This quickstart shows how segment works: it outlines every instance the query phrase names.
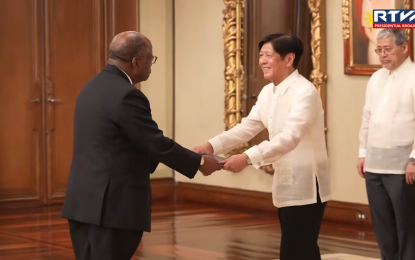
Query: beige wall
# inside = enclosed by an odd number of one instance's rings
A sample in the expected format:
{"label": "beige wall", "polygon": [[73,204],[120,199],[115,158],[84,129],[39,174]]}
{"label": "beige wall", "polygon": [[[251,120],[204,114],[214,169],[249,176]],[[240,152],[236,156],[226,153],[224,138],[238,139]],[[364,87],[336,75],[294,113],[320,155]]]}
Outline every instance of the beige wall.
{"label": "beige wall", "polygon": [[[224,130],[224,65],[222,31],[222,21],[224,5],[222,0],[176,0],[176,11],[175,15],[176,31],[176,102],[175,124],[176,128],[176,141],[188,148],[198,145]],[[271,176],[250,166],[243,172],[236,174],[224,171],[218,172],[208,177],[198,174],[195,179],[190,180],[178,173],[175,174],[177,181],[196,183],[270,192],[272,181]]]}
{"label": "beige wall", "polygon": [[[224,66],[222,32],[222,18],[224,5],[222,0],[176,0],[176,128],[176,141],[189,148],[196,146],[224,130]],[[326,1],[327,28],[327,115],[328,137],[328,151],[331,164],[332,188],[332,200],[368,204],[367,200],[364,180],[359,177],[356,171],[356,166],[358,151],[358,142],[357,138],[368,76],[348,76],[343,74],[342,4],[342,0],[330,0]],[[207,177],[198,174],[195,179],[190,180],[176,172],[176,181],[187,182],[221,186],[260,191],[271,191],[272,177],[259,170],[249,167],[238,175],[223,171]]]}
{"label": "beige wall", "polygon": [[333,1],[326,1],[326,11],[327,25],[327,54],[327,73],[328,77],[327,88],[327,123],[328,131],[327,135],[328,145],[328,151],[331,165],[332,187],[332,199],[334,200],[367,204],[367,200],[364,180],[357,174],[356,167],[358,152],[358,142],[357,137],[360,125],[361,115],[364,102],[366,83],[370,77],[366,76],[352,76],[344,75],[343,70],[343,56],[342,19],[342,0],[335,0]]}
{"label": "beige wall", "polygon": [[357,139],[360,123],[365,94],[366,86],[369,76],[354,76],[344,75],[343,70],[343,50],[344,52],[342,33],[342,0],[331,0],[326,2],[326,9],[327,25],[327,41],[327,73],[328,77],[327,92],[327,116],[328,138],[328,150],[331,163],[333,200],[368,204],[365,188],[365,181],[356,173],[356,165],[358,153],[358,143]]}
{"label": "beige wall", "polygon": [[[148,81],[141,83],[141,89],[146,95],[150,101],[153,117],[166,136],[172,138],[173,124],[173,102],[172,104],[173,96],[173,61],[172,14],[173,12],[171,0],[140,0],[140,32],[147,36],[152,41],[153,49],[153,54],[158,57],[157,61],[152,68],[152,73]],[[155,173],[151,175],[152,178],[169,177],[173,177],[173,171],[165,166],[160,164]]]}
{"label": "beige wall", "polygon": [[[180,143],[189,148],[199,144],[224,130],[223,114],[224,108],[224,79],[223,74],[224,66],[222,32],[222,11],[224,7],[223,0],[205,0],[201,1],[187,0],[176,0],[176,54],[178,58],[176,64],[176,140]],[[341,10],[341,0],[327,1],[327,17],[329,21],[327,31],[329,35],[327,55],[327,72],[329,80],[327,85],[328,131],[328,149],[331,163],[333,199],[350,202],[367,203],[363,180],[359,179],[355,169],[357,150],[357,135],[364,96],[364,90],[367,77],[350,77],[343,75],[343,52]],[[205,184],[261,191],[271,191],[272,177],[252,167],[247,167],[242,173],[235,174],[224,171],[216,173],[206,178],[199,174],[191,181],[176,172],[176,181]]]}

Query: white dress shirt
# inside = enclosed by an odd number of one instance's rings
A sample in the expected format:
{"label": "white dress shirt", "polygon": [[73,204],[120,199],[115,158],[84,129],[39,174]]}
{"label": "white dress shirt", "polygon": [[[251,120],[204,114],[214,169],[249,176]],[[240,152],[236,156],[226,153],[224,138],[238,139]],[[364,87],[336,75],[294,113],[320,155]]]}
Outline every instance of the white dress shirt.
{"label": "white dress shirt", "polygon": [[359,157],[366,157],[365,162],[365,171],[376,173],[393,174],[405,174],[406,168],[410,157],[415,157],[414,139],[415,135],[415,65],[408,56],[401,66],[392,72],[384,68],[377,70],[371,77],[367,85],[365,105],[364,106],[361,126],[359,134]]}
{"label": "white dress shirt", "polygon": [[126,75],[132,85],[134,85],[131,79],[128,74],[124,72],[121,68],[117,67],[119,69]]}
{"label": "white dress shirt", "polygon": [[242,119],[241,123],[210,140],[215,154],[224,154],[238,146],[239,144],[248,142],[265,128],[269,131],[269,141],[265,141],[258,145],[252,147],[245,152],[256,169],[262,166],[272,164],[275,171],[272,189],[272,194],[274,206],[281,207],[311,204],[317,202],[316,177],[318,180],[321,200],[324,202],[330,199],[330,180],[324,130],[324,113],[320,96],[314,85],[302,76],[296,70],[276,87],[272,83],[265,86],[260,93],[256,103],[247,117]]}

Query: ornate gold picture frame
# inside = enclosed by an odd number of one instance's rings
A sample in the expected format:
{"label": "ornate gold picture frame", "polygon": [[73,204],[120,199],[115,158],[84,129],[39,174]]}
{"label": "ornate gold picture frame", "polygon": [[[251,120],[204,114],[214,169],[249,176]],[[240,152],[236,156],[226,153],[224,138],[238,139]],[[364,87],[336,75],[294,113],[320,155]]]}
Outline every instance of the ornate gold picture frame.
{"label": "ornate gold picture frame", "polygon": [[[225,62],[225,69],[224,73],[225,79],[225,120],[226,130],[230,129],[242,121],[242,96],[244,92],[243,80],[244,76],[243,51],[245,0],[224,0],[225,8],[224,12],[223,25],[224,54]],[[311,28],[311,43],[313,69],[310,75],[310,79],[318,90],[321,96],[324,110],[326,110],[326,84],[327,79],[326,72],[326,63],[325,59],[326,55],[325,38],[325,0],[308,0],[308,6],[312,15]],[[249,144],[244,144],[231,151],[229,155],[242,153],[249,148]],[[271,165],[261,168],[268,173],[274,173]]]}
{"label": "ornate gold picture frame", "polygon": [[[363,0],[343,0],[342,5],[343,34],[344,44],[344,74],[353,75],[371,75],[377,70],[381,68],[378,56],[375,52],[376,46],[376,36],[381,29],[374,29],[370,23],[369,15],[373,14],[373,9],[412,9],[412,0],[395,0],[383,1],[379,3],[375,1]],[[411,57],[413,52],[412,49],[412,29],[406,29],[406,33],[410,40],[409,45],[409,54]]]}

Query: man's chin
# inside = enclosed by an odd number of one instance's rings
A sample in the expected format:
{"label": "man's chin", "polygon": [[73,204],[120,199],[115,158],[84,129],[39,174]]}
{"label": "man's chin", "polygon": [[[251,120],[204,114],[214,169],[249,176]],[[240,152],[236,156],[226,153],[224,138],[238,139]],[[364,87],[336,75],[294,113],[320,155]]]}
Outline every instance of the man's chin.
{"label": "man's chin", "polygon": [[392,68],[393,67],[389,64],[383,64],[383,66],[382,64],[383,68],[388,69],[386,70],[391,70]]}
{"label": "man's chin", "polygon": [[263,75],[264,79],[269,80],[273,79],[272,78],[269,74],[265,74],[265,72]]}
{"label": "man's chin", "polygon": [[149,79],[150,75],[149,73],[147,76],[143,77],[141,81],[147,81]]}

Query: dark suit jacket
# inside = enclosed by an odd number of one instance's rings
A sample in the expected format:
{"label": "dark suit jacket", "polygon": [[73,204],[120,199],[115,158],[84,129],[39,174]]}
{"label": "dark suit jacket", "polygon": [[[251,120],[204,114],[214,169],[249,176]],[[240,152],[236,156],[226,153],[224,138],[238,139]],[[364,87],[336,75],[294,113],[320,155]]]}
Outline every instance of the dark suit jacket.
{"label": "dark suit jacket", "polygon": [[81,91],[76,101],[74,121],[74,141],[73,154],[62,217],[73,220],[113,228],[126,229],[151,232],[151,200],[150,175],[160,162],[190,178],[194,177],[200,166],[201,156],[181,146],[169,138],[165,137],[152,118],[149,101],[143,93],[130,84],[128,77],[119,69],[112,65],[107,65],[104,70],[87,83]]}

